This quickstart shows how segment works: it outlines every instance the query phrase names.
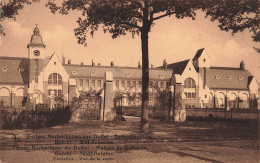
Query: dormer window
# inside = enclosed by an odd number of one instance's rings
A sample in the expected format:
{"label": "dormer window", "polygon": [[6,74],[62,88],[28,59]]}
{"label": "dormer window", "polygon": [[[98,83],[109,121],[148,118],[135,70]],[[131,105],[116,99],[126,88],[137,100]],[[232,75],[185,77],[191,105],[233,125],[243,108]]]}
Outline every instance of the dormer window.
{"label": "dormer window", "polygon": [[94,72],[90,72],[90,75],[95,75],[95,73]]}
{"label": "dormer window", "polygon": [[54,62],[54,65],[56,65],[56,62]]}
{"label": "dormer window", "polygon": [[232,79],[232,77],[230,76],[226,77],[229,79]]}
{"label": "dormer window", "polygon": [[220,79],[220,76],[218,75],[215,76],[216,79]]}
{"label": "dormer window", "polygon": [[2,69],[2,72],[6,72],[7,70],[6,66],[5,68],[4,66]]}
{"label": "dormer window", "polygon": [[129,73],[125,75],[128,77],[130,77],[132,75]]}
{"label": "dormer window", "polygon": [[206,59],[204,57],[203,62],[206,62]]}
{"label": "dormer window", "polygon": [[24,72],[24,68],[19,68],[19,72]]}
{"label": "dormer window", "polygon": [[239,80],[243,80],[243,76],[239,76],[238,78]]}
{"label": "dormer window", "polygon": [[78,73],[75,71],[73,71],[72,74],[75,75]]}
{"label": "dormer window", "polygon": [[164,76],[165,75],[161,74],[160,73],[159,78],[163,78]]}

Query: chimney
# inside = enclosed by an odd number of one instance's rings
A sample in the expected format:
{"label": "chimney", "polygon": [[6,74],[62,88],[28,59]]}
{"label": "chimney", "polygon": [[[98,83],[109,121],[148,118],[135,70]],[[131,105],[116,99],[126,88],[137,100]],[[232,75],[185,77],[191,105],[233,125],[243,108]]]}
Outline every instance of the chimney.
{"label": "chimney", "polygon": [[153,68],[153,66],[155,65],[151,64],[151,68]]}
{"label": "chimney", "polygon": [[68,63],[69,64],[71,64],[71,60],[69,58]]}
{"label": "chimney", "polygon": [[112,66],[114,66],[114,62],[112,60],[111,65]]}
{"label": "chimney", "polygon": [[139,60],[138,64],[138,68],[141,68],[141,65]]}
{"label": "chimney", "polygon": [[163,61],[163,68],[166,69],[167,69],[167,63],[165,58]]}
{"label": "chimney", "polygon": [[240,68],[241,70],[245,70],[245,64],[243,60],[242,60],[240,64]]}
{"label": "chimney", "polygon": [[65,58],[66,57],[62,56],[62,64],[65,64]]}
{"label": "chimney", "polygon": [[95,66],[95,64],[92,58],[92,66]]}

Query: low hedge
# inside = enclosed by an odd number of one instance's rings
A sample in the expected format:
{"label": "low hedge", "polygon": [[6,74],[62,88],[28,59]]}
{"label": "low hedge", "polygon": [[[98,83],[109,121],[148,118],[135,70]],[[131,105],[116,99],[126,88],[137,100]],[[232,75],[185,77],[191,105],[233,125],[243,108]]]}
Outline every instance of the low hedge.
{"label": "low hedge", "polygon": [[49,127],[66,123],[70,121],[71,115],[71,110],[68,106],[64,108],[60,108],[49,110],[51,109],[46,109],[28,110],[24,110],[18,113],[15,109],[13,112],[7,111],[9,110],[4,109],[0,111],[0,117],[2,121],[1,126],[2,129],[34,129],[46,127]]}

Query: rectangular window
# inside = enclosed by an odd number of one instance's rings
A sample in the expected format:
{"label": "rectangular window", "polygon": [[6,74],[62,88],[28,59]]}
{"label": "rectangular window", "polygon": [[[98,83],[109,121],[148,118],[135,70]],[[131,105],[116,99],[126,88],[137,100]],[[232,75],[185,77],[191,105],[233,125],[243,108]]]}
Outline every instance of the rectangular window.
{"label": "rectangular window", "polygon": [[166,82],[166,87],[169,87],[169,82]]}
{"label": "rectangular window", "polygon": [[164,89],[164,82],[160,82],[160,89]]}
{"label": "rectangular window", "polygon": [[62,97],[62,90],[58,90],[58,96],[61,97]]}
{"label": "rectangular window", "polygon": [[53,90],[49,89],[48,92],[49,97],[51,95],[51,91]]}
{"label": "rectangular window", "polygon": [[191,94],[192,93],[188,92],[188,99],[191,99]]}
{"label": "rectangular window", "polygon": [[57,96],[57,90],[53,90],[54,92],[54,96]]}
{"label": "rectangular window", "polygon": [[142,82],[140,81],[138,83],[140,89],[142,86]]}
{"label": "rectangular window", "polygon": [[136,92],[136,81],[133,81],[134,92],[135,90]]}
{"label": "rectangular window", "polygon": [[124,90],[125,87],[125,81],[121,81],[121,85]]}
{"label": "rectangular window", "polygon": [[95,80],[92,80],[92,88],[95,89]]}
{"label": "rectangular window", "polygon": [[101,80],[98,80],[98,88],[101,88]]}
{"label": "rectangular window", "polygon": [[158,85],[158,82],[155,82],[155,84],[158,88],[159,83]]}
{"label": "rectangular window", "polygon": [[192,97],[190,98],[195,99],[195,93],[192,93]]}
{"label": "rectangular window", "polygon": [[131,82],[129,81],[127,81],[127,87],[128,89],[131,88]]}
{"label": "rectangular window", "polygon": [[86,88],[88,91],[89,87],[89,80],[88,79],[84,82],[86,82]]}
{"label": "rectangular window", "polygon": [[38,83],[38,75],[36,75],[35,78],[35,83]]}
{"label": "rectangular window", "polygon": [[89,106],[88,102],[86,100],[85,102],[85,108],[88,108]]}
{"label": "rectangular window", "polygon": [[82,86],[83,86],[83,79],[79,79],[79,85]]}
{"label": "rectangular window", "polygon": [[117,80],[115,81],[116,89],[119,89],[119,80]]}

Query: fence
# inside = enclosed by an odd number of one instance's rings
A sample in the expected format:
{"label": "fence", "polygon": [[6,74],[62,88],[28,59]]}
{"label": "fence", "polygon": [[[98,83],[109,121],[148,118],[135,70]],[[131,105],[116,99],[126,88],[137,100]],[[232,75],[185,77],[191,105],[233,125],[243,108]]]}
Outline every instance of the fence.
{"label": "fence", "polygon": [[100,116],[101,102],[101,98],[98,96],[87,96],[85,97],[76,103],[78,104],[73,107],[74,109],[72,117],[73,121],[81,121],[96,120],[100,120]]}
{"label": "fence", "polygon": [[[157,107],[153,106],[149,106],[149,116],[150,118],[161,119],[165,119],[168,115],[168,111],[166,107],[164,108]],[[122,109],[122,113],[123,115],[134,116],[140,117],[141,115],[141,106],[123,106]]]}
{"label": "fence", "polygon": [[232,119],[247,119],[258,120],[260,116],[259,113],[260,113],[258,110],[254,109],[255,110],[243,109],[231,109],[229,110],[217,108],[213,109],[203,108],[188,108],[187,107],[186,112],[187,117],[191,117],[195,118],[198,117],[213,118]]}

